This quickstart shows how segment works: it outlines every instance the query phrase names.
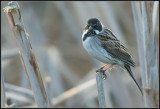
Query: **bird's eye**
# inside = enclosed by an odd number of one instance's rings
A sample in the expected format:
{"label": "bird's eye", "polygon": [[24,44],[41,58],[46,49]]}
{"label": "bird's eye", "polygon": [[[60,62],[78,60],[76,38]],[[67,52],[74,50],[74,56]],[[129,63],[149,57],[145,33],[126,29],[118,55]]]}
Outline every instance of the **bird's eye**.
{"label": "bird's eye", "polygon": [[94,27],[92,28],[96,28],[96,24],[92,26]]}

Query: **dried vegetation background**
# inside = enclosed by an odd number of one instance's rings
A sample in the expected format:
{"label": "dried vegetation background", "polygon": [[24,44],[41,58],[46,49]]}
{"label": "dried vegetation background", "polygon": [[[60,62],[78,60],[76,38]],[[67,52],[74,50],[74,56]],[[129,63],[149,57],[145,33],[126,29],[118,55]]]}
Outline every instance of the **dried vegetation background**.
{"label": "dried vegetation background", "polygon": [[[136,67],[131,69],[138,83],[142,86],[142,81],[138,51],[138,46],[136,37],[136,33],[133,16],[131,2],[127,1],[123,2],[117,1],[98,2],[98,1],[93,2],[67,1],[59,2],[61,1],[45,2],[25,2],[19,1],[20,8],[27,33],[28,33],[39,68],[45,87],[49,101],[52,107],[99,107],[98,102],[98,96],[95,78],[95,70],[104,64],[89,56],[83,47],[81,38],[84,26],[85,26],[89,18],[95,17],[101,20],[103,24],[104,24],[114,32],[118,39],[122,41],[129,50],[136,64]],[[3,70],[5,84],[5,88],[7,101],[7,105],[15,104],[16,107],[37,107],[32,91],[25,72],[21,62],[16,41],[13,36],[6,13],[3,12],[3,8],[9,3],[1,0],[1,66]],[[129,76],[126,71],[115,65],[109,72],[106,80],[104,80],[104,88],[107,107],[144,107],[143,98],[134,83]],[[157,52],[158,59],[159,61],[159,9],[154,33],[155,37],[155,44]],[[159,98],[159,87],[158,89],[158,95],[155,95],[153,99]],[[159,107],[159,103],[155,102],[153,107]],[[159,64],[157,65],[159,72]]]}

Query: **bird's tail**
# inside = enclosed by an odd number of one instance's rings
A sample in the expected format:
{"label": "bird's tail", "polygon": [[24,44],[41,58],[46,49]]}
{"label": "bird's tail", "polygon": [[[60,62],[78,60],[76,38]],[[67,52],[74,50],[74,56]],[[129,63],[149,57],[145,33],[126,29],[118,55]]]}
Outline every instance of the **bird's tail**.
{"label": "bird's tail", "polygon": [[131,69],[129,65],[126,65],[124,66],[130,75],[132,79],[133,79],[136,84],[142,95],[143,97],[143,93],[140,87],[132,74],[132,73]]}

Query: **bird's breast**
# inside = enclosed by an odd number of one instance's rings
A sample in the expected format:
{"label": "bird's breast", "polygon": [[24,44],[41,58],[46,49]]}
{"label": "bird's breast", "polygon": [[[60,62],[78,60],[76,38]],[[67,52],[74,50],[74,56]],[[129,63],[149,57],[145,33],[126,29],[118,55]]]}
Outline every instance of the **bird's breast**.
{"label": "bird's breast", "polygon": [[83,45],[87,52],[94,57],[102,62],[107,63],[112,63],[112,58],[102,46],[102,42],[100,42],[100,40],[95,36],[89,36],[91,37],[87,37],[85,41],[83,41]]}

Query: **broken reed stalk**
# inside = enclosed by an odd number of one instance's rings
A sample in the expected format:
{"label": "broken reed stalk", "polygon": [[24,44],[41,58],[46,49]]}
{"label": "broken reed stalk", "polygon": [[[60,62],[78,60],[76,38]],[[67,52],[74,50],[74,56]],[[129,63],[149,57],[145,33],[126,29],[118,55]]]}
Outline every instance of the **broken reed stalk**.
{"label": "broken reed stalk", "polygon": [[15,1],[13,1],[8,3],[8,7],[7,5],[4,9],[4,11],[7,13],[10,24],[15,37],[17,42],[19,46],[20,51],[22,55],[27,72],[32,89],[34,94],[35,100],[39,108],[40,107],[44,107],[44,108],[49,106],[49,104],[45,90],[41,76],[39,70],[35,57],[33,53],[31,45],[25,29],[23,21],[20,10],[20,8],[17,2]]}
{"label": "broken reed stalk", "polygon": [[96,73],[96,75],[97,87],[98,93],[99,107],[102,108],[106,108],[106,104],[104,91],[103,82],[103,77],[102,79],[103,74],[100,72]]}
{"label": "broken reed stalk", "polygon": [[1,60],[5,60],[10,59],[14,57],[19,55],[18,52],[18,48],[13,48],[15,49],[7,50],[0,50],[2,51],[1,56]]}
{"label": "broken reed stalk", "polygon": [[92,79],[88,81],[79,85],[68,90],[57,97],[55,98],[53,98],[52,103],[57,106],[58,105],[62,104],[63,103],[69,99],[70,99],[75,96],[78,95],[79,95],[84,92],[89,90],[93,89],[93,88],[96,84],[96,80],[94,79]]}
{"label": "broken reed stalk", "polygon": [[34,104],[35,99],[34,101],[34,96],[33,92],[29,89],[28,89],[14,85],[6,83],[5,84],[6,89],[5,87],[6,91],[6,93],[13,93],[23,97],[26,98],[30,99],[30,102],[31,100]]}
{"label": "broken reed stalk", "polygon": [[2,65],[1,66],[1,108],[5,108],[7,105],[6,97],[5,92],[4,82],[4,78],[3,74]]}
{"label": "broken reed stalk", "polygon": [[7,108],[16,108],[16,105],[14,104],[12,104],[6,107]]}

